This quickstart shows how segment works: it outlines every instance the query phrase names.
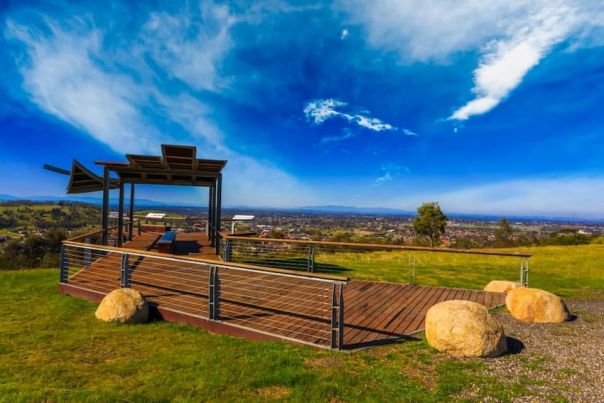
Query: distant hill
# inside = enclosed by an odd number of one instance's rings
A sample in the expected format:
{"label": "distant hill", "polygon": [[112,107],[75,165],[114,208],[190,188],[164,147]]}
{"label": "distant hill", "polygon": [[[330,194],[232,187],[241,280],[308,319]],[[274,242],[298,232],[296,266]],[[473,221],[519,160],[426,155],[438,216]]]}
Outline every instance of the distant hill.
{"label": "distant hill", "polygon": [[[223,206],[224,212],[233,213],[264,213],[271,212],[313,214],[356,215],[399,216],[411,217],[415,216],[415,212],[401,209],[374,207],[360,207],[332,205],[307,206],[295,208],[273,208],[253,207],[240,205],[230,206]],[[599,224],[604,223],[604,217],[590,218],[586,217],[542,216],[530,216],[499,214],[475,214],[446,212],[450,218],[461,220],[484,221],[496,221],[505,216],[511,221],[524,222],[545,222]],[[66,195],[61,197],[53,196],[41,196],[21,197],[5,194],[0,194],[0,201],[10,201],[27,200],[37,202],[56,202],[63,201],[82,202],[97,205],[102,205],[102,198]],[[200,209],[205,210],[206,206],[196,206],[146,199],[136,199],[136,208],[152,208],[176,210],[188,210],[195,211]],[[112,208],[116,206],[118,198],[114,197],[110,199]]]}

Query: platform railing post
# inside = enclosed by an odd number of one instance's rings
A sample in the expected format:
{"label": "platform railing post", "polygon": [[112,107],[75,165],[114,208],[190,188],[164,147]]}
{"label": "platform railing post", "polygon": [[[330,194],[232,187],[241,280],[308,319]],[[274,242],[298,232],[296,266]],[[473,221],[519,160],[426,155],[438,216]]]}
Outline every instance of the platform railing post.
{"label": "platform railing post", "polygon": [[60,277],[59,279],[60,283],[67,283],[68,281],[68,269],[66,253],[65,249],[65,245],[61,245],[60,256]]}
{"label": "platform railing post", "polygon": [[[90,248],[86,248],[84,251],[84,265],[85,267],[89,267],[91,265],[92,261],[92,251]],[[91,239],[88,237],[83,241],[87,244],[91,244]]]}
{"label": "platform railing post", "polygon": [[332,285],[332,292],[331,315],[331,348],[336,350],[338,341],[337,336],[338,329],[337,320],[338,315],[337,312],[337,304],[336,289],[336,285],[334,282]]}
{"label": "platform railing post", "polygon": [[210,320],[219,320],[219,313],[218,309],[219,305],[218,269],[215,265],[210,267],[209,280],[208,307],[208,316]]}
{"label": "platform railing post", "polygon": [[127,254],[123,254],[121,258],[121,276],[120,287],[123,288],[130,288],[130,268],[128,262],[128,258],[129,256]]}
{"label": "platform railing post", "polygon": [[230,239],[226,238],[225,240],[224,238],[224,260],[227,262],[231,262],[232,260],[232,244]]}
{"label": "platform railing post", "polygon": [[340,290],[339,296],[338,317],[338,349],[343,349],[344,345],[344,294],[345,284],[341,284],[339,288]]}
{"label": "platform railing post", "polygon": [[528,263],[528,259],[526,258],[521,258],[520,265],[520,282],[526,287],[528,287],[528,269],[529,271]]}
{"label": "platform railing post", "polygon": [[310,272],[314,272],[315,260],[315,244],[309,244],[308,258],[307,271]]}

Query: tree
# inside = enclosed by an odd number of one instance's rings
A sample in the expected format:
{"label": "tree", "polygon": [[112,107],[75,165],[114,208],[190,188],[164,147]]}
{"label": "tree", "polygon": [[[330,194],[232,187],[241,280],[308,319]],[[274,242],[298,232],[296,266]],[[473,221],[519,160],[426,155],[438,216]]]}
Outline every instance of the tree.
{"label": "tree", "polygon": [[413,224],[415,230],[418,235],[429,237],[431,247],[434,246],[444,232],[449,218],[442,212],[438,203],[437,202],[423,203],[417,210],[417,217],[414,219]]}
{"label": "tree", "polygon": [[504,217],[499,220],[498,226],[495,230],[494,234],[495,238],[495,245],[501,247],[511,246],[513,239],[513,230],[507,218]]}

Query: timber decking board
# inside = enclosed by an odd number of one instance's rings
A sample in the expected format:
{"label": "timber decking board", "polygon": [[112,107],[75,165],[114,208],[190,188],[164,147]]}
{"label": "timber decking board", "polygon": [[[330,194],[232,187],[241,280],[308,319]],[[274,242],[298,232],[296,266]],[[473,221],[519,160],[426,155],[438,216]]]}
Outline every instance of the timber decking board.
{"label": "timber decking board", "polygon": [[[218,310],[222,324],[239,326],[288,338],[326,346],[330,345],[332,283],[318,283],[309,279],[278,276],[274,274],[221,268],[218,272],[220,296]],[[458,299],[470,300],[492,307],[503,304],[505,294],[450,288],[367,281],[351,281],[344,287],[344,348],[352,349],[397,340],[423,330],[426,311],[437,302]],[[151,302],[162,308],[171,309],[186,315],[208,318],[209,268],[185,261],[163,260],[157,257],[139,257],[131,256],[129,262],[132,268],[131,275],[132,287],[138,289]],[[91,265],[70,276],[69,285],[105,294],[120,286],[120,255],[115,252],[93,261]],[[214,247],[210,247],[204,233],[177,233],[177,241],[185,242],[177,252],[218,259]],[[144,233],[125,245],[129,249],[151,250],[159,234]],[[76,253],[68,251],[74,262],[82,257]]]}

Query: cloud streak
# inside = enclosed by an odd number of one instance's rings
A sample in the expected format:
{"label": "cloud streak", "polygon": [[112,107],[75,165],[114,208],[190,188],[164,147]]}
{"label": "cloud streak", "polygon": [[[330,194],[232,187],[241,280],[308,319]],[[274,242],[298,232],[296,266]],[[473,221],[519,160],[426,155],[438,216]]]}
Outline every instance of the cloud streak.
{"label": "cloud streak", "polygon": [[[377,118],[365,114],[341,112],[340,109],[347,107],[348,103],[335,99],[318,99],[308,102],[305,106],[303,110],[307,120],[317,125],[321,124],[328,120],[336,118],[342,119],[358,126],[375,132],[390,131],[398,131],[398,128]],[[408,136],[417,136],[417,134],[408,129],[403,129],[402,133]]]}
{"label": "cloud streak", "polygon": [[487,1],[466,0],[458,1],[453,8],[450,1],[442,0],[415,1],[375,0],[370,2],[363,0],[342,0],[337,3],[339,8],[346,12],[351,22],[361,25],[366,33],[368,43],[374,47],[395,51],[404,63],[425,62],[435,62],[448,63],[456,53],[477,51],[480,59],[477,68],[473,71],[474,83],[472,90],[474,97],[453,111],[448,119],[462,121],[490,111],[508,97],[512,91],[520,85],[528,72],[540,63],[551,51],[553,47],[567,41],[570,49],[602,43],[604,23],[604,4],[599,0],[531,0],[509,1],[505,0]]}

